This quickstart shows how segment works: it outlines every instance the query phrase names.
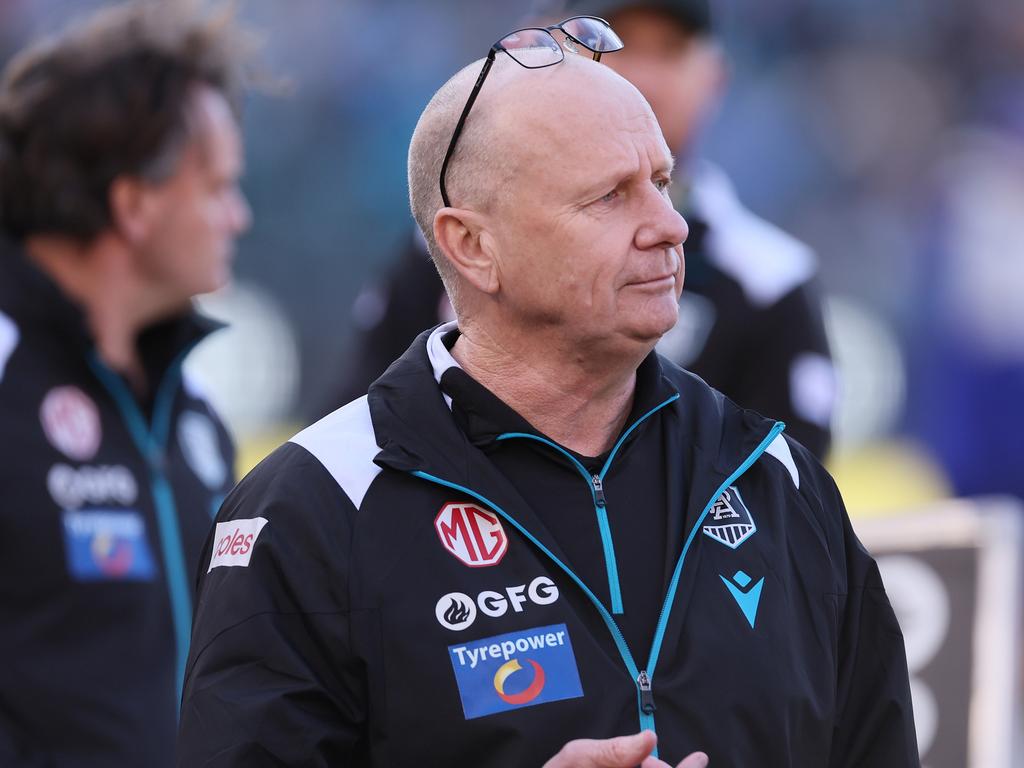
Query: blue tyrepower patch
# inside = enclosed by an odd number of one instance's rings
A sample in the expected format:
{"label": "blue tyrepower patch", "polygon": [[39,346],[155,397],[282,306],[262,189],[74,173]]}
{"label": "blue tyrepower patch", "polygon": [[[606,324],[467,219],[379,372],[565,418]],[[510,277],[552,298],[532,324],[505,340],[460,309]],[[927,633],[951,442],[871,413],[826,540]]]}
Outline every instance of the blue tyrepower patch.
{"label": "blue tyrepower patch", "polygon": [[69,574],[75,579],[81,581],[149,581],[156,577],[155,563],[146,535],[145,521],[138,511],[110,510],[68,510],[63,513],[66,558]]}
{"label": "blue tyrepower patch", "polygon": [[583,692],[569,634],[565,623],[535,628],[491,637],[448,647],[466,719],[470,719],[549,702],[582,697]]}

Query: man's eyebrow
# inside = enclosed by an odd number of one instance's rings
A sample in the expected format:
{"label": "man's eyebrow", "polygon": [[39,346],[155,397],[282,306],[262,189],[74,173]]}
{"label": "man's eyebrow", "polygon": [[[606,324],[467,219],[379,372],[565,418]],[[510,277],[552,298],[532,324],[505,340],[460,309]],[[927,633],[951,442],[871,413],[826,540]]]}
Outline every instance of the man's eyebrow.
{"label": "man's eyebrow", "polygon": [[603,194],[611,189],[616,188],[625,180],[634,175],[637,171],[637,166],[632,166],[626,169],[625,165],[609,169],[602,173],[598,180],[585,186],[580,189],[579,197],[582,199],[588,199],[599,194]]}

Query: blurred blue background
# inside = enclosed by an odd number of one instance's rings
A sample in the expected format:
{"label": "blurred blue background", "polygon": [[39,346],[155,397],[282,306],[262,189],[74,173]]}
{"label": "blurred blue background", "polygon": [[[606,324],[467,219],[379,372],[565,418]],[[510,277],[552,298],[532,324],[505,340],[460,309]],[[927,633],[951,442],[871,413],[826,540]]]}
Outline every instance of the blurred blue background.
{"label": "blurred blue background", "polygon": [[[702,152],[728,170],[748,207],[809,243],[820,256],[831,340],[842,382],[832,466],[853,508],[871,511],[954,493],[1024,492],[1024,125],[1024,3],[1015,0],[824,0],[728,0],[717,5],[717,28],[731,63],[731,85],[719,116],[704,136]],[[248,171],[244,183],[256,223],[240,244],[234,288],[205,300],[209,312],[230,318],[235,328],[199,352],[194,365],[203,370],[243,445],[246,465],[316,413],[344,366],[353,328],[350,307],[361,286],[396,255],[412,224],[406,197],[405,152],[417,116],[437,86],[530,14],[530,3],[382,0],[246,0],[240,13],[265,39],[266,70],[291,82],[287,93],[254,93],[245,107]],[[0,0],[0,60],[28,40],[59,28],[102,3],[79,0]]]}

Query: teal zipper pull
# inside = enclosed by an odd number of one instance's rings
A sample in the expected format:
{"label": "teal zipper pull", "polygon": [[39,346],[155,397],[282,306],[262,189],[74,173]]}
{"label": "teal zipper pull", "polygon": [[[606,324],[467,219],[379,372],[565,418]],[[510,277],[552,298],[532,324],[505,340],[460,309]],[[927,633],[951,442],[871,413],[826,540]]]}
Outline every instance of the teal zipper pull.
{"label": "teal zipper pull", "polygon": [[644,714],[650,715],[654,713],[656,709],[653,697],[651,681],[646,670],[641,670],[637,678],[637,684],[639,688],[640,694],[641,709]]}
{"label": "teal zipper pull", "polygon": [[597,506],[602,508],[606,507],[606,501],[603,488],[603,482],[600,476],[595,474],[591,479],[595,495],[595,499]]}

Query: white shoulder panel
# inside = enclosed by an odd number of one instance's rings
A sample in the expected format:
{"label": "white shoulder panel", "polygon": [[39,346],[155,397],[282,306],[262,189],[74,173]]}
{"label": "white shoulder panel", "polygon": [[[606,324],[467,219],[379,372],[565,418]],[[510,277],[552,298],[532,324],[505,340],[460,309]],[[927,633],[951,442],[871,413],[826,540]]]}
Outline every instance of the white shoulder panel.
{"label": "white shoulder panel", "polygon": [[2,312],[0,312],[0,381],[2,381],[7,363],[13,353],[19,342],[20,336],[18,327],[10,317]]}
{"label": "white shoulder panel", "polygon": [[787,441],[783,435],[779,434],[767,448],[766,453],[771,455],[783,464],[788,471],[797,489],[800,487],[800,476]]}
{"label": "white shoulder panel", "polygon": [[709,164],[702,164],[694,175],[692,194],[695,211],[706,219],[710,227],[707,250],[709,259],[720,269],[738,282],[750,302],[757,306],[771,306],[795,288],[810,279],[817,270],[817,260],[813,251],[806,245],[774,225],[760,218],[745,208],[739,200],[731,183],[721,170]]}
{"label": "white shoulder panel", "polygon": [[376,442],[366,395],[333,412],[291,438],[290,442],[300,445],[316,457],[335,479],[355,506],[359,508],[369,487],[382,469],[372,462],[380,450]]}

